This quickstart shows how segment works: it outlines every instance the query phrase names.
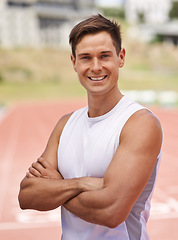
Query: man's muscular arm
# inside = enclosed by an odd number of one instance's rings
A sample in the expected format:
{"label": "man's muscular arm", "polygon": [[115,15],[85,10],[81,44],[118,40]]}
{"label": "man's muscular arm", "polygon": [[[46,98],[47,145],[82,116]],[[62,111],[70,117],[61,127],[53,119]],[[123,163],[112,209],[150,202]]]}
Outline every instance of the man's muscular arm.
{"label": "man's muscular arm", "polygon": [[[58,171],[57,166],[57,152],[59,140],[60,136],[65,125],[71,114],[69,114],[61,118],[55,128],[50,137],[46,148],[44,152],[41,157],[46,159],[47,163],[42,164],[42,160],[40,157],[37,162],[33,163],[31,168],[28,170],[31,170],[22,181],[20,186],[19,199],[20,207],[23,209],[49,210],[56,208],[65,202],[78,194],[83,191],[83,186],[79,183],[77,179],[64,180]],[[38,167],[38,170],[34,169]]]}
{"label": "man's muscular arm", "polygon": [[[33,163],[26,175],[27,181],[25,182],[26,186],[21,193],[23,200],[24,205],[20,205],[22,209],[30,208],[42,211],[51,210],[56,208],[60,206],[70,199],[82,192],[88,191],[92,191],[97,190],[103,187],[103,183],[102,179],[93,178],[85,177],[72,179],[64,180],[59,172],[57,172],[49,162],[44,159],[45,158],[40,157],[37,162]],[[31,189],[29,192],[29,187]],[[22,183],[23,185],[23,180]],[[31,188],[30,186],[31,183]]]}
{"label": "man's muscular arm", "polygon": [[34,209],[42,211],[52,210],[62,205],[67,201],[76,196],[82,192],[100,189],[103,185],[102,179],[91,178],[91,179],[87,177],[71,179],[64,180],[62,176],[58,171],[57,162],[57,151],[59,142],[59,138],[62,132],[63,128],[70,116],[71,115],[66,115],[61,119],[52,133],[50,137],[46,148],[44,152],[40,158],[35,162],[31,166],[28,171],[25,178],[22,181],[20,186],[19,199],[20,207],[23,209]]}

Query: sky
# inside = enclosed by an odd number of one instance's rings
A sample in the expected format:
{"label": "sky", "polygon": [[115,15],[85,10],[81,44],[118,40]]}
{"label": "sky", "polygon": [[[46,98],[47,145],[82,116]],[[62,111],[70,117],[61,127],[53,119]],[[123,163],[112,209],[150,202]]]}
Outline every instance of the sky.
{"label": "sky", "polygon": [[124,1],[125,0],[95,0],[97,4],[101,5],[102,6],[120,6],[118,5]]}

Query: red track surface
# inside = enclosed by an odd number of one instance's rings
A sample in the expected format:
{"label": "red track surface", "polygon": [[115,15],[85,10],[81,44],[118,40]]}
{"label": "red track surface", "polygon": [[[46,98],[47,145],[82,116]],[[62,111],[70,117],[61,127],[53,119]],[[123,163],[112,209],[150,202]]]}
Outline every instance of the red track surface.
{"label": "red track surface", "polygon": [[[60,209],[54,211],[43,213],[32,211],[23,211],[19,208],[17,199],[20,181],[24,176],[27,169],[33,161],[35,161],[44,149],[49,136],[59,118],[66,113],[73,111],[85,105],[86,101],[76,100],[71,102],[49,103],[40,103],[36,104],[32,103],[19,105],[9,110],[6,114],[0,121],[0,240],[19,240],[23,239],[28,240],[35,240],[40,239],[47,240],[51,239],[55,240],[60,239],[61,234],[60,219]],[[164,134],[163,155],[157,182],[152,202],[152,206],[151,217],[148,224],[148,229],[151,240],[178,240],[178,189],[177,185],[178,175],[177,173],[178,169],[178,110],[174,109],[170,109],[152,108],[151,110],[158,116],[162,124]]]}

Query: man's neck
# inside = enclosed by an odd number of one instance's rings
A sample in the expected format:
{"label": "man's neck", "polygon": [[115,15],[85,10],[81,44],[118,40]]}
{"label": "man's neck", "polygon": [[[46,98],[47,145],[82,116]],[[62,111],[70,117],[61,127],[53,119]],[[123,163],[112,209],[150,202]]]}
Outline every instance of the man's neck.
{"label": "man's neck", "polygon": [[102,96],[95,95],[89,95],[88,98],[88,106],[89,110],[88,113],[90,118],[101,116],[105,114],[114,108],[115,106],[120,100],[123,96],[119,90],[118,90],[117,94],[111,95],[113,96],[109,96],[101,95]]}

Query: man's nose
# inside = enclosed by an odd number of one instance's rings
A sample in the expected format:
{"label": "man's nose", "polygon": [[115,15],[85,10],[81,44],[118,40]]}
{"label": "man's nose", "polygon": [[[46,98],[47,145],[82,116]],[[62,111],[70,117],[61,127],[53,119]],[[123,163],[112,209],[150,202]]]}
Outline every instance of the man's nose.
{"label": "man's nose", "polygon": [[91,64],[91,70],[94,72],[98,72],[102,70],[102,66],[100,60],[96,58],[94,58]]}

